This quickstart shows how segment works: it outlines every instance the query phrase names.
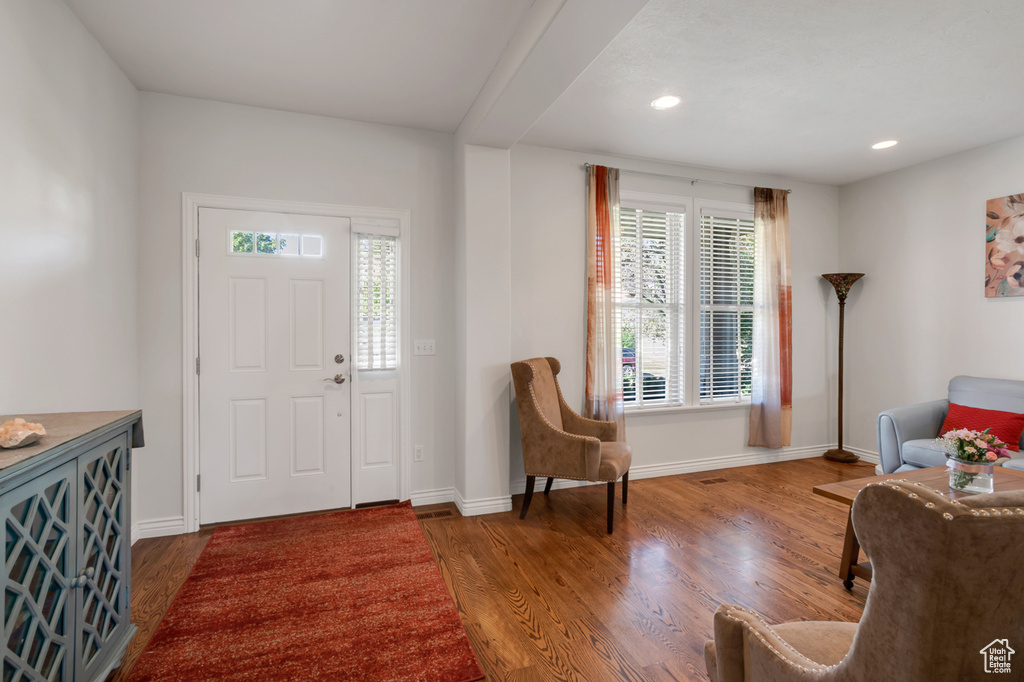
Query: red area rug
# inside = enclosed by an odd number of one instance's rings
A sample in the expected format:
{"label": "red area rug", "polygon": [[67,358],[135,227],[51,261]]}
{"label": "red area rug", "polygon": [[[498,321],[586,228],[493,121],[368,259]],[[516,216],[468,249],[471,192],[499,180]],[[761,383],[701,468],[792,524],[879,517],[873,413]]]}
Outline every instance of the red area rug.
{"label": "red area rug", "polygon": [[270,680],[341,680],[465,682],[482,679],[483,673],[409,502],[398,505],[217,528],[146,649],[130,673],[131,681]]}

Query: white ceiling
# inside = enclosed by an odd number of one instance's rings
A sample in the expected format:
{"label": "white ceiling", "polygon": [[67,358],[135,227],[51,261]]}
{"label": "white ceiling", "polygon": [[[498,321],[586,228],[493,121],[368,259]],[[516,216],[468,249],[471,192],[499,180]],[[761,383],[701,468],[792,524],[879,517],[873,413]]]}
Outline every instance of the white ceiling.
{"label": "white ceiling", "polygon": [[[741,171],[762,172],[839,185],[1024,133],[1024,50],[1019,46],[1024,4],[1013,0],[650,0],[587,68],[576,78],[560,96],[545,93],[532,108],[543,112],[519,142]],[[561,0],[65,0],[139,89],[445,132],[455,132],[526,15],[557,12]],[[672,111],[656,112],[649,100],[666,93],[679,94],[684,103]],[[591,2],[594,12],[613,12],[591,0],[568,0],[560,15]],[[869,144],[892,137],[902,144],[876,153]],[[565,57],[553,70],[573,63]]]}
{"label": "white ceiling", "polygon": [[447,132],[455,131],[498,60],[530,0],[64,0],[138,89],[313,114]]}
{"label": "white ceiling", "polygon": [[[737,170],[775,173],[799,179],[839,185],[1024,133],[1024,50],[1021,46],[1024,1],[1008,0],[651,0],[598,58],[519,141],[533,144],[673,161]],[[648,105],[653,98],[670,92],[684,98],[678,108],[658,113]],[[871,151],[870,144],[892,138],[902,143],[886,151]]]}

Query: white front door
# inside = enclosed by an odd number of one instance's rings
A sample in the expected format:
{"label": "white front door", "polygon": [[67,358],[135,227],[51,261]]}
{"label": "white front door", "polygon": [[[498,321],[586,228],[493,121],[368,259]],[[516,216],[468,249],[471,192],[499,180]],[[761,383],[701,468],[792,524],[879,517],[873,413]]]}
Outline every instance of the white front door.
{"label": "white front door", "polygon": [[200,523],[208,523],[345,507],[351,504],[350,411],[349,219],[236,210],[199,209]]}

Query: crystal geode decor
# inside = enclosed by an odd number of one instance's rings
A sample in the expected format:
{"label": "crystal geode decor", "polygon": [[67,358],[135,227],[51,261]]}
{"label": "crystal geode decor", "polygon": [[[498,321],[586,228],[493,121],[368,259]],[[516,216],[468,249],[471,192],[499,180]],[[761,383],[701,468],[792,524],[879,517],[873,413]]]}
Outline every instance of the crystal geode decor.
{"label": "crystal geode decor", "polygon": [[0,425],[0,448],[11,449],[27,446],[36,443],[42,435],[47,435],[43,425],[36,423],[30,423],[21,418],[17,418]]}

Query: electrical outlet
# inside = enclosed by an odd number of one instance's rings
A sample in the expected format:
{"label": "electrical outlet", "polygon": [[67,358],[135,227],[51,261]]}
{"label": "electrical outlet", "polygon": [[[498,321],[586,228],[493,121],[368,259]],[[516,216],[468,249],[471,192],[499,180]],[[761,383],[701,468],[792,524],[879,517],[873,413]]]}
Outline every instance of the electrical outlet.
{"label": "electrical outlet", "polygon": [[421,463],[424,459],[424,445],[416,445],[414,449],[414,460]]}
{"label": "electrical outlet", "polygon": [[435,355],[435,341],[432,339],[428,339],[424,340],[416,340],[414,343],[414,355],[428,355],[432,356]]}

